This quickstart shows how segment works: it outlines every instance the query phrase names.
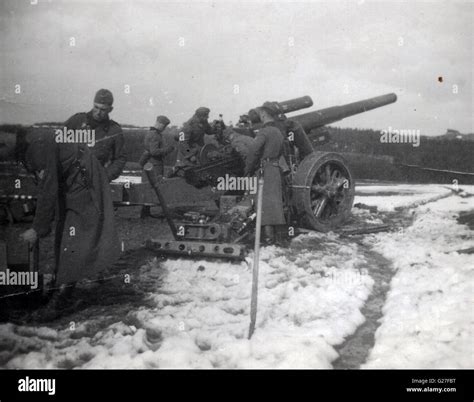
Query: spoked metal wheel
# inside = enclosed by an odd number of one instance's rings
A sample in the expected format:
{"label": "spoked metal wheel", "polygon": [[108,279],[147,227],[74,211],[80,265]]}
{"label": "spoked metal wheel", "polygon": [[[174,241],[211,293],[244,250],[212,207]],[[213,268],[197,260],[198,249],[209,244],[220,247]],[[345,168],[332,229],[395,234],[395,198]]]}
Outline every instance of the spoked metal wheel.
{"label": "spoked metal wheel", "polygon": [[293,180],[293,195],[292,204],[301,224],[307,228],[325,232],[335,229],[339,226],[349,217],[354,198],[354,182],[346,162],[342,156],[336,153],[314,152],[306,157],[299,166]]}

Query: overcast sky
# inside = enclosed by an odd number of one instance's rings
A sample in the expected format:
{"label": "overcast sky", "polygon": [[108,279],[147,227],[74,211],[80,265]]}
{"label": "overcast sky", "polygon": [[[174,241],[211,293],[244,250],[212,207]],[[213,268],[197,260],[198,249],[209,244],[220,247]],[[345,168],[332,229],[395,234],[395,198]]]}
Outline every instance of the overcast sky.
{"label": "overcast sky", "polygon": [[[335,123],[340,126],[382,129],[389,127],[419,129],[422,135],[440,135],[450,128],[472,133],[473,99],[473,2],[382,2],[354,1],[341,2],[211,1],[196,2],[128,1],[80,1],[36,0],[11,1],[0,2],[1,90],[1,122],[29,124],[44,121],[64,121],[75,112],[90,110],[95,91],[100,88],[109,88],[115,96],[115,108],[111,116],[116,122],[149,126],[158,114],[165,114],[178,126],[200,106],[210,107],[212,119],[223,112],[225,121],[237,121],[239,115],[267,100],[283,100],[305,95],[313,97],[314,110],[393,92],[399,96],[395,104]],[[21,94],[15,94],[16,85],[21,85]]]}

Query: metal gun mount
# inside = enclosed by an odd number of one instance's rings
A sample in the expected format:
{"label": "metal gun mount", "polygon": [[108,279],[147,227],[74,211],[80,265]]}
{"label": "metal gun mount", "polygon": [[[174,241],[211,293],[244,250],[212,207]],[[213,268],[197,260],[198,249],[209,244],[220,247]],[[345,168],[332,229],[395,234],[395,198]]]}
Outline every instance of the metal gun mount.
{"label": "metal gun mount", "polygon": [[[146,247],[154,251],[158,254],[164,255],[209,258],[222,258],[236,260],[243,260],[247,253],[245,245],[236,243],[242,238],[238,235],[242,230],[246,226],[242,220],[234,219],[229,215],[224,221],[219,221],[209,222],[209,217],[195,213],[188,213],[184,216],[187,220],[175,222],[168,208],[167,203],[162,194],[159,183],[153,172],[153,167],[149,162],[143,167],[148,179],[160,202],[161,207],[174,238],[173,240],[169,239],[150,239],[146,241]],[[251,204],[248,209],[250,210],[253,206]]]}

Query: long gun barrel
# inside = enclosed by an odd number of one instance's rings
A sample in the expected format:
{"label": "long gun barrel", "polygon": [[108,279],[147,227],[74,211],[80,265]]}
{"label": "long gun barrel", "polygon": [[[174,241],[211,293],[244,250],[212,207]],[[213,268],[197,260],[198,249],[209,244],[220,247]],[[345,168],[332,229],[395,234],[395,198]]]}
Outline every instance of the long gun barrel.
{"label": "long gun barrel", "polygon": [[285,114],[313,106],[313,102],[311,97],[309,96],[305,96],[301,97],[292,99],[286,101],[278,102],[279,106],[283,112]]}
{"label": "long gun barrel", "polygon": [[315,128],[330,124],[343,119],[347,117],[362,113],[396,102],[397,98],[395,93],[388,94],[344,105],[331,107],[303,114],[292,116],[291,119],[300,123],[307,133],[308,132]]}

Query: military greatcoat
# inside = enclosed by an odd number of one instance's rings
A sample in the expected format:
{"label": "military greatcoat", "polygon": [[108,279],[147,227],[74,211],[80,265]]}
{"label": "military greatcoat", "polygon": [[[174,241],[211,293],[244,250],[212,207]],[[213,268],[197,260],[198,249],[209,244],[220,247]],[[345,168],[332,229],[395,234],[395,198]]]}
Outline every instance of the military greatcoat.
{"label": "military greatcoat", "polygon": [[124,146],[124,139],[122,130],[120,125],[114,121],[108,118],[104,121],[98,122],[92,118],[92,112],[86,113],[78,113],[69,118],[64,125],[69,129],[93,129],[95,133],[95,145],[91,148],[92,152],[99,161],[106,169],[107,175],[110,181],[116,179],[121,173],[126,163],[126,156]]}
{"label": "military greatcoat", "polygon": [[246,161],[246,174],[253,174],[259,170],[260,164],[263,168],[263,174],[264,180],[262,210],[262,225],[282,225],[286,223],[283,210],[282,174],[279,161],[283,151],[283,137],[275,124],[272,122],[264,125],[258,132],[253,141],[252,149]]}
{"label": "military greatcoat", "polygon": [[38,195],[33,227],[41,238],[50,232],[52,222],[57,214],[57,222],[55,234],[56,276],[56,284],[74,282],[86,277],[94,275],[107,268],[118,258],[120,252],[118,239],[114,224],[114,215],[108,175],[104,168],[86,145],[57,143],[51,138],[44,136],[33,141],[27,151],[27,162],[32,170],[43,172],[38,188]]}

